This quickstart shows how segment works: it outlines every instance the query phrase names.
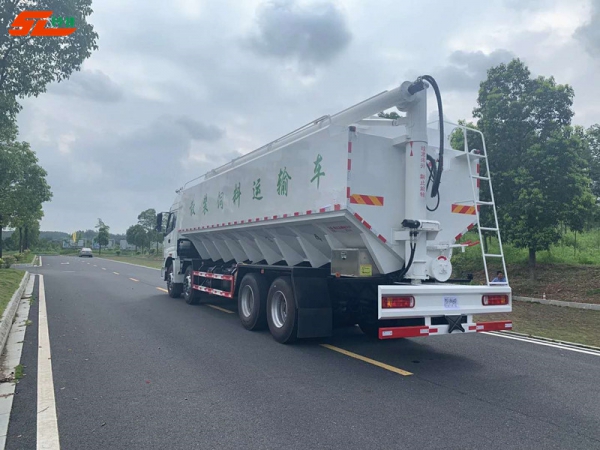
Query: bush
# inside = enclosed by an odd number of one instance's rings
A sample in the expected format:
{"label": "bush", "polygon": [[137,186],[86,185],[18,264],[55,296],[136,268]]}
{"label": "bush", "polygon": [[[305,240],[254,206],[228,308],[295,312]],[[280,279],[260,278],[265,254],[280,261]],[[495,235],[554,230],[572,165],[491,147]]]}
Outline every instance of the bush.
{"label": "bush", "polygon": [[32,251],[29,249],[25,249],[23,253],[26,255],[27,255]]}
{"label": "bush", "polygon": [[152,255],[154,255],[156,253],[156,249],[153,248],[149,250],[149,254]]}
{"label": "bush", "polygon": [[136,252],[136,255],[140,255],[141,254],[138,250],[138,252]]}
{"label": "bush", "polygon": [[117,256],[120,256],[121,252],[120,250],[116,250],[116,252],[115,252]]}
{"label": "bush", "polygon": [[22,261],[23,257],[23,255],[21,254],[16,254],[12,255],[15,261],[18,262]]}
{"label": "bush", "polygon": [[12,256],[8,255],[3,258],[3,263],[5,268],[10,268],[15,262],[15,258]]}

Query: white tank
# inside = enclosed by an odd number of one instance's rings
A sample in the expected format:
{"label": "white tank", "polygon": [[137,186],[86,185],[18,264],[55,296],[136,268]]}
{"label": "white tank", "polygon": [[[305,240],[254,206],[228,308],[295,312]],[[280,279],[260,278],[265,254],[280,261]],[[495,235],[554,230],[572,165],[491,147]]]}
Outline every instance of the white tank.
{"label": "white tank", "polygon": [[[429,145],[413,144],[402,121],[377,120],[370,116],[400,103],[402,94],[399,88],[382,94],[331,117],[326,116],[274,142],[205,175],[179,192],[178,232],[181,236],[192,241],[203,259],[256,263],[262,261],[269,264],[282,263],[291,266],[303,263],[318,268],[330,263],[332,272],[341,276],[372,276],[391,273],[402,269],[407,258],[408,231],[401,226],[404,219],[425,219],[404,216],[407,195],[426,196],[429,209],[435,208],[437,201],[426,192],[425,153],[437,158],[438,129],[427,129]],[[441,280],[447,279],[452,246],[476,221],[474,205],[478,192],[470,175],[465,152],[452,149],[446,139],[439,205],[434,212],[428,211],[425,220],[440,222],[427,235],[426,261],[422,261],[426,275]],[[418,184],[406,185],[405,160],[409,157],[420,159],[421,167]],[[474,176],[478,166],[471,160],[471,168]]]}

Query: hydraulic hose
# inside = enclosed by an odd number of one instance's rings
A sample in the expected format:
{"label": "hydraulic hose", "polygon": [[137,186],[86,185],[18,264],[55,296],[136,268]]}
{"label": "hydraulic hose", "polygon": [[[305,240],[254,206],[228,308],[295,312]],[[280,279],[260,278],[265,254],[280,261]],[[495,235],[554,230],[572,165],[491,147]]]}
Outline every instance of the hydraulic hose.
{"label": "hydraulic hose", "polygon": [[[443,170],[444,142],[444,122],[443,109],[441,95],[439,88],[434,78],[429,75],[424,75],[419,78],[429,82],[433,88],[436,96],[439,118],[439,127],[440,141],[438,161],[432,173],[434,176],[431,193],[431,197],[433,198],[439,195],[439,188],[441,181],[441,177]],[[437,207],[433,210],[437,209]]]}

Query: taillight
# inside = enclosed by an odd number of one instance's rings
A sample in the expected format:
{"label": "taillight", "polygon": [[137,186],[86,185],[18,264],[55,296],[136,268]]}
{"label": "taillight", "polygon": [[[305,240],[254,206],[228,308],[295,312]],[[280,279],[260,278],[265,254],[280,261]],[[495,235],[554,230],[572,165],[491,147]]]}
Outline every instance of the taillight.
{"label": "taillight", "polygon": [[504,305],[508,304],[508,295],[486,295],[482,296],[482,304],[486,306],[499,305]]}
{"label": "taillight", "polygon": [[415,300],[413,296],[386,296],[382,298],[382,308],[390,308],[388,309],[397,308],[413,308],[415,304]]}

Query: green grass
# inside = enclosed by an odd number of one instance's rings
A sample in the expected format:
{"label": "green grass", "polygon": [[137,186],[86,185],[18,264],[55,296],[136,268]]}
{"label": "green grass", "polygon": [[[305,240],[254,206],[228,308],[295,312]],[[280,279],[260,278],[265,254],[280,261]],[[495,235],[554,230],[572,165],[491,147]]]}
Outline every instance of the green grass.
{"label": "green grass", "polygon": [[136,256],[127,256],[105,255],[104,253],[99,257],[107,259],[141,265],[147,267],[156,268],[161,269],[163,262],[162,257],[151,257],[138,255]]}
{"label": "green grass", "polygon": [[[35,256],[35,252],[28,252],[30,253],[26,253],[22,254],[22,259],[19,261],[15,262],[15,264],[30,264],[32,263]],[[3,251],[3,256],[9,255],[12,256],[19,254],[17,251]]]}
{"label": "green grass", "polygon": [[14,377],[14,379],[18,381],[18,380],[22,379],[23,375],[23,371],[24,367],[22,364],[18,364],[20,365],[15,366]]}
{"label": "green grass", "polygon": [[530,335],[600,347],[600,311],[579,309],[515,301],[513,305],[513,312],[504,314],[489,314],[476,316],[475,321],[513,320],[513,331]]}
{"label": "green grass", "polygon": [[20,270],[10,269],[0,269],[0,316],[1,316],[13,295],[18,288],[25,272]]}

